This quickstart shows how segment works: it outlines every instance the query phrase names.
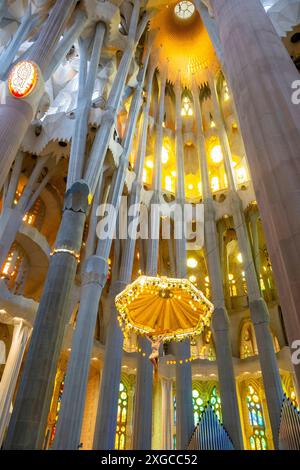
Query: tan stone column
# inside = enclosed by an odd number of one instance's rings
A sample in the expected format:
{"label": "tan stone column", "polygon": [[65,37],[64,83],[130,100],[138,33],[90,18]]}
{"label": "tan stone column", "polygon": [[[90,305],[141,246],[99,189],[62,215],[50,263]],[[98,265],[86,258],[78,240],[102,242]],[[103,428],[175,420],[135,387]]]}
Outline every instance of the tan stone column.
{"label": "tan stone column", "polygon": [[2,445],[3,439],[10,420],[10,408],[12,404],[12,400],[21,366],[26,345],[31,332],[31,327],[25,320],[18,318],[14,318],[13,321],[14,327],[12,343],[3,374],[0,385],[0,446]]}
{"label": "tan stone column", "polygon": [[[256,195],[261,215],[277,285],[290,344],[300,339],[300,317],[298,312],[300,301],[300,266],[298,261],[300,253],[299,176],[300,106],[292,103],[292,83],[299,79],[299,75],[265,11],[259,0],[211,0],[224,52],[225,67],[235,102]],[[300,382],[300,365],[294,365],[298,383]]]}

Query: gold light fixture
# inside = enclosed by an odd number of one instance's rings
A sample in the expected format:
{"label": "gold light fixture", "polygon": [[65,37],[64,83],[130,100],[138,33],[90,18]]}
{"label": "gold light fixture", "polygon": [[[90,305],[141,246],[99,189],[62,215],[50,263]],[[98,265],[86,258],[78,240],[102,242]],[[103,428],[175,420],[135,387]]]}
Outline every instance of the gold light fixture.
{"label": "gold light fixture", "polygon": [[133,332],[139,335],[154,338],[163,335],[163,341],[180,341],[197,336],[202,332],[204,328],[210,326],[211,317],[213,310],[213,306],[201,291],[192,283],[186,279],[178,279],[163,277],[155,277],[141,276],[116,297],[115,304],[119,314],[118,320],[122,331],[126,334]]}

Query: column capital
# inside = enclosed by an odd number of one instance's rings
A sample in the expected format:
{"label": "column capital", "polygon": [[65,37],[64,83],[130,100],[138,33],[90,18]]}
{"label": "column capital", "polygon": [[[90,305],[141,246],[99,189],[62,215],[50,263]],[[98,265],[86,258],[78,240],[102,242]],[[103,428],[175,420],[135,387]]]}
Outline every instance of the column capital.
{"label": "column capital", "polygon": [[108,264],[107,260],[99,256],[93,255],[86,260],[83,267],[82,274],[82,285],[93,284],[97,284],[103,287],[106,281],[108,268]]}
{"label": "column capital", "polygon": [[69,210],[75,212],[81,212],[86,213],[88,209],[89,205],[89,199],[90,189],[87,183],[83,180],[78,180],[68,189],[65,195],[64,206],[64,211]]}

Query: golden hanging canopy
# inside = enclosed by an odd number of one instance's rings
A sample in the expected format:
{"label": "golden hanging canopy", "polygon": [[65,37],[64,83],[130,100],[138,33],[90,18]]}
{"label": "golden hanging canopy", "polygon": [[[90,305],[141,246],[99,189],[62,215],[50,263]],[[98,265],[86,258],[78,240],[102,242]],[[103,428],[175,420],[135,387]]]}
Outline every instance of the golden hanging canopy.
{"label": "golden hanging canopy", "polygon": [[213,310],[213,306],[204,295],[201,291],[196,288],[191,282],[186,279],[175,279],[164,277],[153,277],[141,276],[116,297],[115,301],[116,307],[119,313],[119,320],[120,326],[124,332],[132,331],[140,335],[147,335],[154,339],[159,336],[163,336],[163,341],[178,341],[199,335],[203,330],[205,326],[209,326]]}

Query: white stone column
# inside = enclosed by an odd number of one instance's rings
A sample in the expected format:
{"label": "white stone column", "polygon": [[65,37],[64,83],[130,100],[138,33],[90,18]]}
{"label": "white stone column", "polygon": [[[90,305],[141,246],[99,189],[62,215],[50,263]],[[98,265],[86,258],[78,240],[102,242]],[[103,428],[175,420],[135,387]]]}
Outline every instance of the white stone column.
{"label": "white stone column", "polygon": [[269,326],[270,318],[267,305],[262,297],[254,263],[241,199],[238,194],[232,164],[232,158],[231,151],[223,119],[221,113],[214,78],[209,74],[209,82],[213,100],[215,117],[224,159],[224,164],[229,188],[228,197],[232,214],[239,247],[243,260],[243,265],[245,273],[250,312],[255,331],[264,385],[273,435],[274,447],[278,448],[278,429],[280,424],[281,408],[283,397],[283,390],[280,376],[272,337]]}
{"label": "white stone column", "polygon": [[[137,368],[135,403],[133,437],[133,449],[138,450],[151,449],[152,431],[152,403],[153,381],[153,367],[149,360],[149,356],[151,352],[151,347],[149,341],[145,338],[139,338],[139,345],[146,353],[145,357],[139,356]],[[159,201],[159,195],[161,188],[161,158],[163,135],[163,128],[165,93],[166,75],[163,70],[160,82],[159,113],[156,133],[155,158],[153,178],[153,186],[154,192],[152,202]],[[149,239],[147,255],[147,261],[146,272],[148,276],[157,276],[159,239]],[[159,228],[160,219],[159,214],[155,214],[151,219],[149,226],[151,230]],[[142,168],[140,168],[140,176],[141,174]],[[153,221],[154,227],[151,224]]]}
{"label": "white stone column", "polygon": [[[259,0],[225,0],[211,0],[213,9],[220,34],[220,38],[223,49],[227,75],[236,106],[254,187],[261,215],[273,269],[277,285],[290,345],[300,338],[300,319],[299,315],[300,293],[300,266],[298,262],[300,250],[299,186],[298,155],[300,132],[300,106],[292,103],[292,84],[299,79],[299,75],[288,53]],[[300,382],[300,365],[294,365],[298,383]]]}
{"label": "white stone column", "polygon": [[[180,343],[174,342],[172,348],[178,360],[176,365],[176,407],[177,411],[176,428],[176,435],[177,449],[181,450],[186,449],[194,428],[192,393],[192,379],[191,364],[184,361],[190,357],[190,341],[185,341]],[[182,214],[184,214],[185,195],[184,176],[184,155],[182,131],[182,118],[181,114],[182,94],[181,82],[178,79],[175,84],[176,127],[175,132],[176,156],[177,175],[176,194],[176,203],[182,208]],[[176,276],[179,278],[187,278],[186,263],[187,259],[186,254],[186,242],[184,228],[182,223],[181,239],[175,239],[176,260]],[[182,364],[177,363],[180,360],[184,360]]]}
{"label": "white stone column", "polygon": [[162,450],[172,450],[173,443],[172,426],[172,412],[173,402],[172,391],[173,383],[172,379],[161,378],[162,396],[162,408],[161,412],[162,430]]}
{"label": "white stone column", "polygon": [[12,404],[12,400],[21,366],[24,353],[31,330],[31,326],[23,320],[19,318],[14,318],[13,320],[14,328],[12,342],[5,367],[0,384],[0,447],[2,445],[6,430],[8,426],[10,417],[10,408]]}

